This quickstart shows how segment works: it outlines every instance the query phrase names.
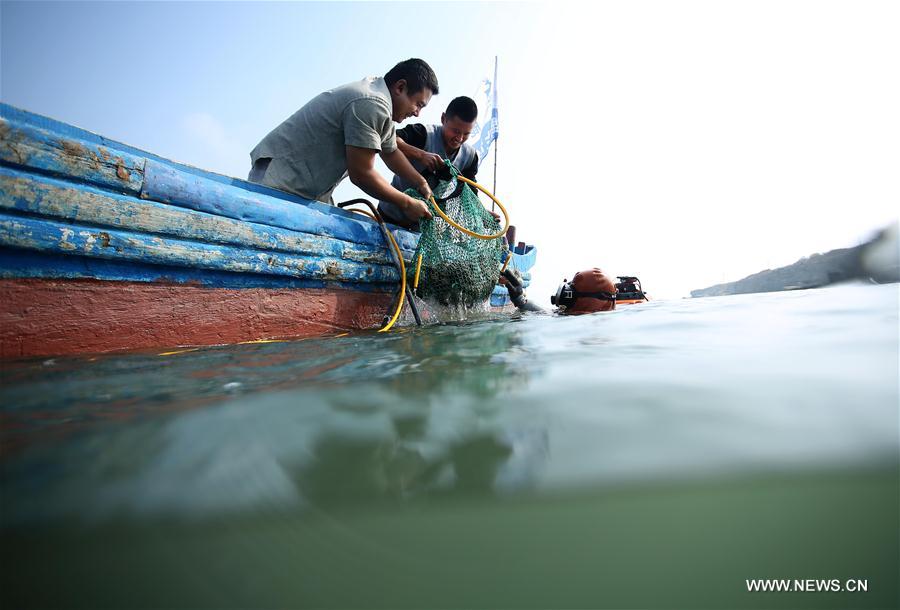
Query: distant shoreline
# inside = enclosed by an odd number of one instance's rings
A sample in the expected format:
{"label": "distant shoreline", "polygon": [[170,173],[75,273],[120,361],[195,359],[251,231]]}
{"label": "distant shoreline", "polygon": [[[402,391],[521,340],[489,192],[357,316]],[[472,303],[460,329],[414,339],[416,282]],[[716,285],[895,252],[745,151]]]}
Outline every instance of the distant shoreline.
{"label": "distant shoreline", "polygon": [[900,252],[897,239],[898,227],[894,224],[880,231],[873,239],[859,246],[832,250],[822,254],[813,254],[790,265],[772,270],[765,270],[739,280],[690,291],[692,298],[754,293],[809,289],[856,279],[870,280],[876,283],[887,283],[900,282]]}

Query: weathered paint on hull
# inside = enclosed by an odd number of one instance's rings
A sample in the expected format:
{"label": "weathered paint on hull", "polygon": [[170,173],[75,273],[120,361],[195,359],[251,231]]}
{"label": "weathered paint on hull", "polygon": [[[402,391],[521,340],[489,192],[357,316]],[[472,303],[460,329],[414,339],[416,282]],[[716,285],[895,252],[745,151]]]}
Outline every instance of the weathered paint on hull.
{"label": "weathered paint on hull", "polygon": [[378,328],[393,299],[391,294],[324,288],[216,288],[190,285],[84,279],[16,279],[0,279],[0,358],[39,357],[188,346],[206,346],[267,339],[292,339],[325,335],[342,330]]}

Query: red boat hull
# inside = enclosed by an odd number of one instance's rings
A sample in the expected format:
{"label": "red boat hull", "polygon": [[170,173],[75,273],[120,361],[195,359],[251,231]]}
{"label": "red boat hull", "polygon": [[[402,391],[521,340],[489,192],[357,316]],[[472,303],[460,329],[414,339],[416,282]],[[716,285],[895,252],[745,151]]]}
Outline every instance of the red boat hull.
{"label": "red boat hull", "polygon": [[0,283],[0,358],[37,357],[192,346],[207,346],[270,339],[292,339],[325,335],[345,330],[378,328],[393,299],[391,294],[337,289],[217,288],[190,285],[84,279],[2,279]]}

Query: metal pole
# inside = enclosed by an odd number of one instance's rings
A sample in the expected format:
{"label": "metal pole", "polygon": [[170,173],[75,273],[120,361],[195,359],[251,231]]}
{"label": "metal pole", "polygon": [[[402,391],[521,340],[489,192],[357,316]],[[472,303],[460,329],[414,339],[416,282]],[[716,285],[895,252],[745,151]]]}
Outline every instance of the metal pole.
{"label": "metal pole", "polygon": [[[499,134],[494,143],[494,167],[493,184],[493,188],[492,192],[496,197],[497,191],[497,160],[498,152]],[[495,211],[495,204],[492,200],[492,211]]]}
{"label": "metal pole", "polygon": [[[498,156],[499,134],[499,130],[494,141],[494,163],[493,186],[492,192],[496,197],[497,191],[497,166]],[[495,62],[494,81],[492,86],[494,101],[494,110],[496,110],[497,92],[497,78],[498,56],[495,56]],[[492,201],[492,211],[495,211],[495,205]]]}

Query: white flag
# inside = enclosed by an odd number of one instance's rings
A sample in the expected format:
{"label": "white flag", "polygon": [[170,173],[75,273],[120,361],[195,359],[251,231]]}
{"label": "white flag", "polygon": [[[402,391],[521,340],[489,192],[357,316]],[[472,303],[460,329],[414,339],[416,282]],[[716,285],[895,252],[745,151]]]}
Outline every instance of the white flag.
{"label": "white flag", "polygon": [[497,139],[499,135],[499,118],[497,100],[497,60],[495,56],[495,62],[493,80],[486,78],[482,81],[478,95],[482,103],[481,105],[485,112],[480,113],[481,118],[474,131],[472,144],[479,156],[479,165],[484,162],[490,151],[490,147]]}

